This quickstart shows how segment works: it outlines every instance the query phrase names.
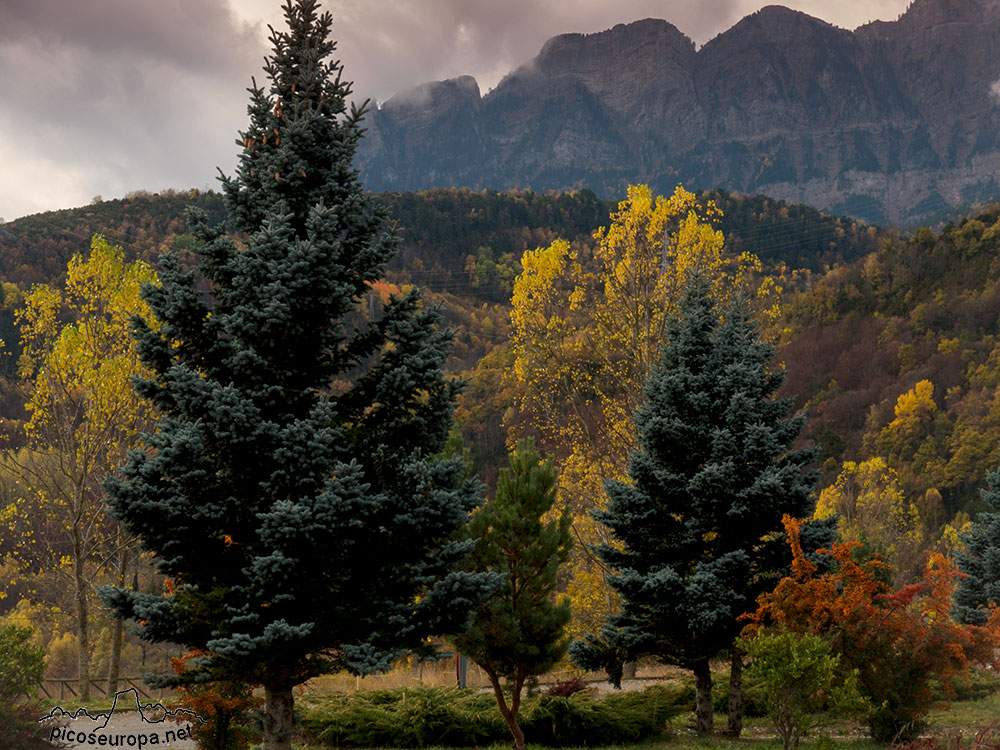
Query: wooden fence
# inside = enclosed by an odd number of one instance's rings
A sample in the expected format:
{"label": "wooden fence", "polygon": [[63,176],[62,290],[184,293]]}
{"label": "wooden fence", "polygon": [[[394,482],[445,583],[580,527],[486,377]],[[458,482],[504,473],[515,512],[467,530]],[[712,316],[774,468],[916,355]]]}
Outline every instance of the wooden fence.
{"label": "wooden fence", "polygon": [[[77,697],[80,684],[79,678],[43,678],[40,688],[43,694],[50,699],[62,699]],[[173,694],[172,690],[168,688],[149,688],[143,681],[142,677],[120,677],[118,681],[118,691],[125,690],[131,688],[135,688],[139,695],[151,699],[162,699],[165,694]],[[106,679],[92,679],[88,681],[94,694],[112,696],[108,691],[108,684]]]}

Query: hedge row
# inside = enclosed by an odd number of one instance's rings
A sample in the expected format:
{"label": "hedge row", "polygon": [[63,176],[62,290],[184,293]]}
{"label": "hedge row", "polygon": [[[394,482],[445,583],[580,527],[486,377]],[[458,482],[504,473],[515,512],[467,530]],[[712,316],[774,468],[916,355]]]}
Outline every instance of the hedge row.
{"label": "hedge row", "polygon": [[[382,747],[419,748],[435,745],[458,747],[481,746],[510,740],[509,730],[500,715],[493,695],[454,688],[419,687],[349,693],[310,699],[303,703],[301,721],[304,731],[311,740],[335,747]],[[528,743],[554,747],[606,745],[637,742],[660,735],[671,717],[690,711],[690,696],[687,690],[651,686],[642,691],[618,692],[596,695],[588,691],[567,697],[544,695],[528,697],[522,705],[519,720]]]}

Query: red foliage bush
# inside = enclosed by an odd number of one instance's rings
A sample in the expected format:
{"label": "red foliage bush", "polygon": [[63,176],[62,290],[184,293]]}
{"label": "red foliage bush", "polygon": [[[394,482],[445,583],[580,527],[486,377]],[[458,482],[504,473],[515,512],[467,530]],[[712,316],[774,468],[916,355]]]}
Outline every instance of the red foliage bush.
{"label": "red foliage bush", "polygon": [[543,691],[545,694],[557,697],[568,697],[576,693],[591,690],[591,687],[584,681],[577,676],[573,676],[566,680],[558,680]]}
{"label": "red foliage bush", "polygon": [[[253,695],[252,687],[243,684],[227,681],[214,681],[207,683],[189,684],[178,688],[181,704],[195,713],[203,722],[194,726],[194,735],[200,750],[244,750],[249,747],[251,738],[255,734],[250,724],[250,711],[262,707],[263,699]],[[187,670],[187,662],[192,659],[205,656],[206,652],[194,650],[179,658],[171,658],[171,665],[179,675]]]}
{"label": "red foliage bush", "polygon": [[932,685],[936,678],[948,689],[954,676],[967,676],[970,663],[994,663],[1000,613],[996,613],[987,627],[959,626],[950,617],[952,592],[960,575],[953,562],[938,554],[929,558],[922,581],[895,591],[887,584],[886,563],[878,557],[861,563],[851,557],[856,544],[836,544],[832,550],[820,550],[834,559],[834,570],[818,576],[817,566],[804,556],[799,540],[800,522],[785,517],[785,526],[793,554],[792,575],[783,579],[772,592],[762,596],[749,628],[773,623],[794,631],[827,636],[846,669],[858,669],[860,689],[874,707],[867,720],[873,738],[885,742],[915,739],[922,725],[922,719],[933,704]]}

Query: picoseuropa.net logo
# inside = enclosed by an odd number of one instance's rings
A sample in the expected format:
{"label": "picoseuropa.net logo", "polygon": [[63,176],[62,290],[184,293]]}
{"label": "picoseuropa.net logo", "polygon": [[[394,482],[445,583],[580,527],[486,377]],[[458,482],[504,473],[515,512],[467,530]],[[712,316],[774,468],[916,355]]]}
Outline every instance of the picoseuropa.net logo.
{"label": "picoseuropa.net logo", "polygon": [[130,689],[116,693],[111,711],[92,714],[82,707],[70,713],[59,706],[38,721],[48,730],[44,736],[52,745],[69,750],[89,750],[93,748],[157,748],[161,750],[189,750],[196,747],[192,732],[195,726],[205,720],[192,711],[185,709],[170,710],[159,704],[142,704],[136,689]]}

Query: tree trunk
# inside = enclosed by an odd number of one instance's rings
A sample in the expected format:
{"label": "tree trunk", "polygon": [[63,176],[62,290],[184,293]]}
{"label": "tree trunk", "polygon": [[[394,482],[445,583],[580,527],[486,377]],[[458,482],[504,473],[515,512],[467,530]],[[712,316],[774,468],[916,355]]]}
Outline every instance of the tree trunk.
{"label": "tree trunk", "polygon": [[624,662],[622,666],[622,679],[635,679],[637,668],[637,661],[630,661]]}
{"label": "tree trunk", "polygon": [[[120,661],[123,639],[123,619],[115,616],[112,621],[112,637],[108,673],[108,694],[112,696],[116,694],[118,689],[120,666]],[[127,549],[123,543],[119,558],[119,587],[124,589],[126,581],[126,571],[128,559],[128,553]]]}
{"label": "tree trunk", "polygon": [[695,708],[696,722],[696,730],[700,735],[711,734],[713,727],[712,689],[712,679],[708,660],[706,659],[695,664],[693,670],[695,678],[696,698]]}
{"label": "tree trunk", "polygon": [[265,696],[265,703],[262,724],[262,745],[261,750],[291,750],[291,741],[294,731],[294,715],[292,686],[288,681],[264,684]]}
{"label": "tree trunk", "polygon": [[518,716],[521,693],[524,681],[523,670],[519,670],[513,686],[510,705],[508,706],[500,684],[498,675],[491,670],[486,670],[493,689],[499,709],[511,732],[514,740],[514,750],[525,750],[525,738],[518,722]]}
{"label": "tree trunk", "polygon": [[743,651],[734,645],[732,649],[732,653],[729,692],[728,719],[726,735],[737,738],[741,735],[743,722],[743,694],[742,690],[743,668]]}
{"label": "tree trunk", "polygon": [[89,610],[84,566],[85,562],[83,558],[82,545],[78,528],[74,526],[73,530],[74,544],[74,552],[73,567],[77,616],[78,656],[78,676],[80,696],[82,701],[90,701],[89,624]]}

